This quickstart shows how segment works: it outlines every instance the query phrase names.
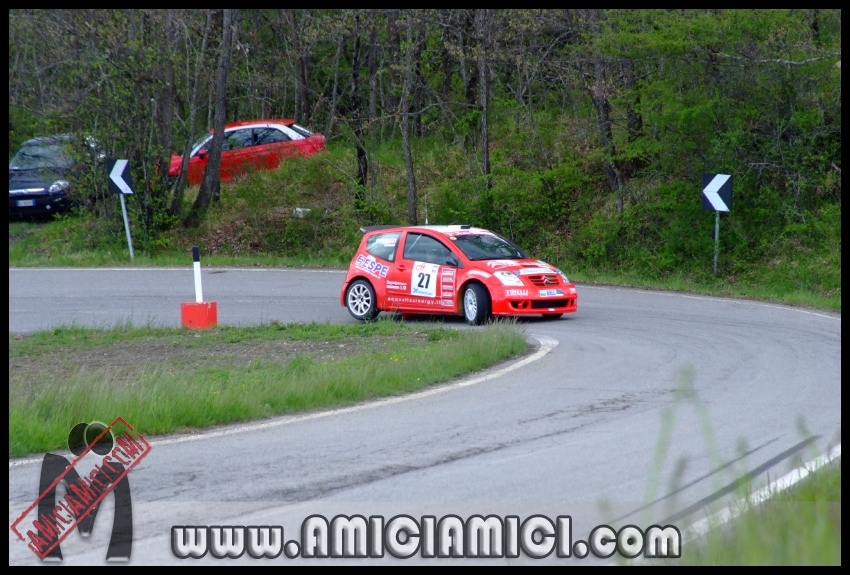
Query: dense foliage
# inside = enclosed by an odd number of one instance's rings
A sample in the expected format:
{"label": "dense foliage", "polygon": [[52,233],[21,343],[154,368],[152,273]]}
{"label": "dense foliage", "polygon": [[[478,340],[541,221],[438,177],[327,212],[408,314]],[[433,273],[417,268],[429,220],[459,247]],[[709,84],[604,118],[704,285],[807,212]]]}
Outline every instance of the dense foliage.
{"label": "dense foliage", "polygon": [[[167,188],[161,165],[212,125],[217,108],[228,121],[260,117],[290,117],[327,135],[332,153],[322,168],[336,180],[332,204],[347,222],[468,222],[496,229],[544,257],[597,269],[635,269],[649,275],[702,274],[712,266],[714,217],[700,208],[702,173],[722,172],[734,175],[734,210],[721,220],[725,274],[745,274],[752,265],[794,266],[810,257],[830,258],[838,277],[818,280],[821,290],[840,289],[841,120],[840,10],[166,10],[10,10],[10,153],[25,138],[63,131],[92,133],[116,155],[131,158],[140,193],[132,205],[145,250],[160,250],[174,226],[199,223],[186,218],[182,186]],[[272,197],[259,250],[313,249],[291,237],[317,237],[336,228],[318,218],[275,225]],[[90,217],[114,221],[115,202],[94,201]],[[215,93],[225,59],[229,66],[221,102]],[[304,184],[327,193],[326,174]],[[90,190],[103,190],[104,183],[92,181]],[[119,225],[106,228],[120,238]]]}

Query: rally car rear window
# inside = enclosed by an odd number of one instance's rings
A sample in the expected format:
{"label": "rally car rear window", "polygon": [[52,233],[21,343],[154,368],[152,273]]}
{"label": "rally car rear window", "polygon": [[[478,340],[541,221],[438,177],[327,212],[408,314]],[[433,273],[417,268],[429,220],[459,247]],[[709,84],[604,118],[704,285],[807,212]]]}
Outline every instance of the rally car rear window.
{"label": "rally car rear window", "polygon": [[367,240],[366,252],[376,257],[390,262],[394,261],[401,232],[390,232],[377,234],[370,236]]}
{"label": "rally car rear window", "polygon": [[304,127],[297,124],[290,124],[288,127],[297,133],[307,138],[313,135],[314,133]]}

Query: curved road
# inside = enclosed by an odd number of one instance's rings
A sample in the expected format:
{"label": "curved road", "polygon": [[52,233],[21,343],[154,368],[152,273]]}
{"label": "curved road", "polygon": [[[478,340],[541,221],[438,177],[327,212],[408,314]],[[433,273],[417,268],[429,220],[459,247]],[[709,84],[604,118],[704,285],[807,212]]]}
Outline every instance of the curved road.
{"label": "curved road", "polygon": [[[152,453],[131,475],[135,533],[132,563],[175,563],[168,538],[171,525],[284,525],[286,540],[298,538],[301,521],[310,515],[436,515],[565,515],[573,517],[573,540],[585,539],[593,526],[608,521],[612,526],[687,525],[735,495],[735,480],[747,475],[757,483],[775,477],[841,441],[841,316],[761,303],[660,292],[579,285],[579,312],[556,321],[527,320],[520,323],[541,348],[534,361],[502,375],[445,391],[313,417],[277,419],[252,429],[229,427],[207,435],[152,438]],[[53,270],[10,269],[10,333],[24,333],[60,324],[109,326],[120,323],[180,325],[179,302],[194,300],[192,272],[188,269]],[[273,320],[353,322],[338,300],[343,272],[275,269],[206,269],[203,276],[205,299],[218,301],[220,324],[251,324]],[[39,464],[10,460],[10,524],[37,496]],[[66,563],[103,563],[109,524],[99,519],[90,543],[73,533],[62,545]],[[38,563],[36,556],[10,533],[10,564]],[[692,373],[691,393],[676,392]],[[523,555],[506,563],[534,562]],[[460,319],[446,322],[464,328]]]}

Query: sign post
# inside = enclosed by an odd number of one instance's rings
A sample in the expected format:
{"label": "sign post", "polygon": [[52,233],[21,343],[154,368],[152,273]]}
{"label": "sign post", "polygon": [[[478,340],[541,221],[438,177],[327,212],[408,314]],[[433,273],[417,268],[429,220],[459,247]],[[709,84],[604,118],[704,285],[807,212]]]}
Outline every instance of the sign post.
{"label": "sign post", "polygon": [[720,211],[715,212],[715,229],[714,238],[715,242],[714,251],[714,260],[713,271],[715,275],[718,273],[719,242],[719,229]]}
{"label": "sign post", "polygon": [[107,170],[109,177],[109,192],[119,195],[121,203],[123,217],[131,261],[134,259],[134,254],[125,199],[124,195],[132,195],[133,193],[129,167],[129,161],[125,159],[111,159],[107,161]]}
{"label": "sign post", "polygon": [[714,238],[715,242],[714,257],[714,273],[718,274],[719,238],[719,234],[720,212],[730,212],[732,204],[732,179],[731,175],[723,174],[703,174],[702,207],[704,209],[715,211],[715,227]]}

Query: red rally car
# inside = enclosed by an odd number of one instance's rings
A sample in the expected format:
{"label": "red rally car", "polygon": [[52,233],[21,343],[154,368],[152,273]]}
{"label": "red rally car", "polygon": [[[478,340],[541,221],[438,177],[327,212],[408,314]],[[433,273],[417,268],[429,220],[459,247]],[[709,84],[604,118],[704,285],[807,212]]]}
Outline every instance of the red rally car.
{"label": "red rally car", "polygon": [[[229,181],[240,175],[255,170],[275,170],[285,159],[296,157],[308,157],[326,148],[326,140],[323,135],[311,132],[291,119],[261,119],[229,123],[225,125],[221,159],[220,181]],[[193,144],[188,164],[187,183],[192,186],[200,185],[208,160],[208,154],[213,140],[213,131],[211,130]],[[169,171],[169,178],[174,179],[180,174],[183,157],[172,154]]]}
{"label": "red rally car", "polygon": [[491,231],[466,225],[445,226],[372,226],[361,228],[364,237],[349,267],[341,293],[341,303],[358,320],[372,319],[381,311],[407,313],[463,315],[470,325],[483,324],[491,315],[508,316],[541,314],[547,318],[555,318],[577,310],[577,293],[575,287],[559,269],[532,258],[510,241]]}

